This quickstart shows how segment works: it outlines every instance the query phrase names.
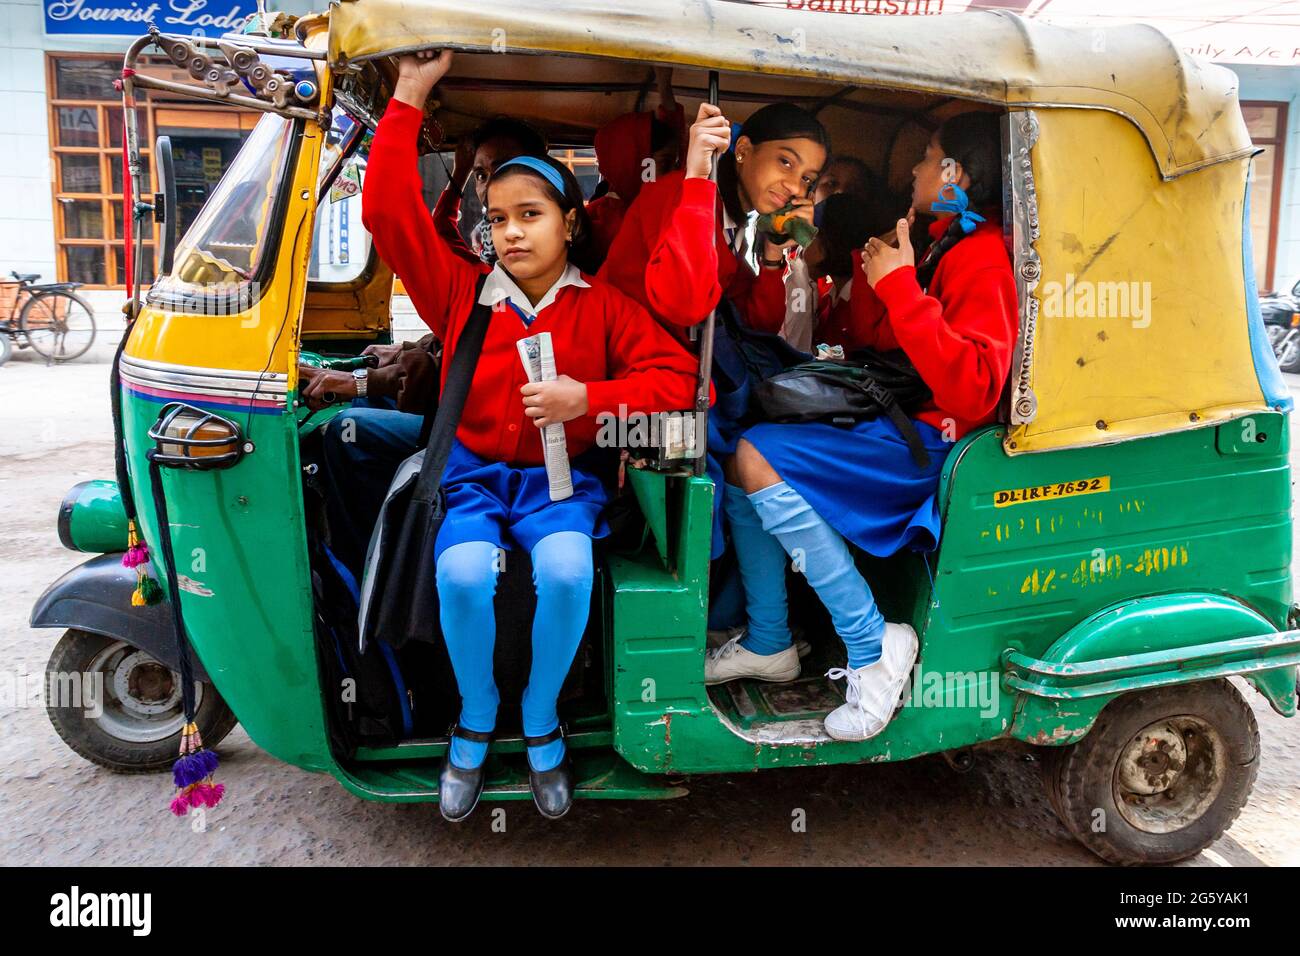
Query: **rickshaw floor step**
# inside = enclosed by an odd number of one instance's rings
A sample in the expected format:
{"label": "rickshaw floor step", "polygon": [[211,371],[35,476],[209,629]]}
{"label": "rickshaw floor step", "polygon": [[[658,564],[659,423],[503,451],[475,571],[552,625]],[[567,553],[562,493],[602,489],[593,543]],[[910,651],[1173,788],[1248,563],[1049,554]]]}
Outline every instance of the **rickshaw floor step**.
{"label": "rickshaw floor step", "polygon": [[812,676],[782,683],[776,683],[751,680],[737,680],[709,688],[710,697],[714,705],[727,714],[733,723],[745,730],[764,723],[806,720],[823,717],[844,702],[844,698],[838,686],[821,675]]}
{"label": "rickshaw floor step", "polygon": [[[356,749],[352,759],[367,762],[401,760],[440,759],[445,755],[448,745],[448,738],[444,737],[407,740],[397,744],[386,746],[361,746]],[[609,729],[591,729],[575,730],[571,729],[566,738],[569,748],[573,750],[612,746],[613,734]],[[523,754],[525,747],[522,736],[501,736],[491,743],[492,754]]]}
{"label": "rickshaw floor step", "polygon": [[[572,753],[575,781],[575,796],[580,799],[670,799],[686,795],[687,788],[662,776],[639,772],[610,749],[580,750]],[[338,778],[350,791],[368,799],[390,802],[436,802],[440,760],[353,764],[342,767]],[[488,777],[483,796],[484,801],[531,800],[527,763],[523,754],[494,754],[489,754]]]}

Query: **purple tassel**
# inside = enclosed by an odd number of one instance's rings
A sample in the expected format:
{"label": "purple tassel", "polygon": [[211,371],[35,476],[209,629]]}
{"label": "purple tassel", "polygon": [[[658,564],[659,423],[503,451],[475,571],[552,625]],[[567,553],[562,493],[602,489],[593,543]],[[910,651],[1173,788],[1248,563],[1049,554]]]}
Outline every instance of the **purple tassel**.
{"label": "purple tassel", "polygon": [[147,546],[142,543],[129,547],[122,557],[122,566],[129,568],[133,568],[149,562],[149,555]]}
{"label": "purple tassel", "polygon": [[182,756],[174,763],[173,770],[174,783],[176,787],[182,789],[210,777],[216,770],[219,764],[218,758],[214,751],[202,750],[195,753]]}

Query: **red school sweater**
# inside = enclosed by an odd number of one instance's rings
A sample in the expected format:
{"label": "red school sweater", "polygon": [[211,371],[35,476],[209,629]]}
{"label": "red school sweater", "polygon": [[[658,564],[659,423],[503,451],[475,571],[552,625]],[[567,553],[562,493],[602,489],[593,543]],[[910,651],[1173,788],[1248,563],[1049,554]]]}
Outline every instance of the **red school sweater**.
{"label": "red school sweater", "polygon": [[436,201],[432,216],[436,232],[448,245],[453,252],[470,263],[482,263],[482,260],[466,242],[459,228],[459,219],[462,197],[452,184],[448,183]]}
{"label": "red school sweater", "polygon": [[[456,435],[475,455],[522,467],[544,464],[540,431],[525,414],[519,389],[527,380],[515,342],[543,330],[552,334],[557,370],[587,384],[589,413],[564,425],[571,457],[591,448],[599,430],[596,414],[626,410],[647,413],[692,407],[698,364],[645,310],[611,286],[584,276],[591,287],[566,286],[527,328],[512,308],[494,309]],[[381,256],[401,278],[421,318],[444,343],[442,378],[444,382],[460,335],[474,303],[477,280],[489,267],[472,263],[453,252],[438,234],[423,201],[416,160],[422,111],[393,98],[374,136],[363,195],[363,220]]]}
{"label": "red school sweater", "polygon": [[777,334],[785,320],[785,289],[782,270],[762,268],[758,277],[742,266],[726,241],[716,183],[702,178],[687,179],[680,169],[643,186],[625,216],[598,276],[644,305],[649,312],[684,339],[684,329],[705,320],[724,294],[736,305],[745,321],[753,328]]}
{"label": "red school sweater", "polygon": [[[854,253],[854,276],[847,316],[842,306],[832,312],[832,325],[841,324],[847,348],[865,346],[881,351],[902,348],[933,393],[933,399],[912,416],[943,431],[950,421],[955,427],[954,439],[993,420],[1008,376],[1018,330],[1018,306],[1014,279],[1000,224],[987,220],[955,245],[941,259],[926,292],[918,286],[915,267],[902,267],[888,274],[872,289],[861,268],[859,251]],[[930,225],[930,235],[937,241],[951,220],[943,218]]]}
{"label": "red school sweater", "polygon": [[586,208],[592,224],[592,241],[601,262],[620,230],[628,207],[635,199],[643,184],[644,163],[652,157],[653,118],[676,129],[679,144],[686,144],[686,131],[683,107],[679,104],[671,111],[660,105],[653,115],[649,112],[633,112],[615,118],[596,132],[593,143],[601,176],[609,185],[609,192],[587,203]]}

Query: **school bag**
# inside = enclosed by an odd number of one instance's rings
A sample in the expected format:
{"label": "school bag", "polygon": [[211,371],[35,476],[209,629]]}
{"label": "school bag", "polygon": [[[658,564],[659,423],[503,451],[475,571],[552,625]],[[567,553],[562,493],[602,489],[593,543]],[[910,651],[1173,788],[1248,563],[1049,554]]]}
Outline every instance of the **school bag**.
{"label": "school bag", "polygon": [[892,421],[908,445],[914,462],[921,468],[929,466],[929,455],[910,414],[931,400],[931,391],[902,350],[887,352],[859,349],[843,360],[826,359],[804,362],[764,379],[755,386],[754,393],[768,421],[788,423],[822,421],[843,426],[885,415]]}
{"label": "school bag", "polygon": [[480,276],[474,292],[474,304],[458,340],[432,422],[425,445],[398,467],[376,522],[367,553],[361,588],[358,627],[361,649],[374,639],[398,648],[412,640],[437,640],[439,615],[435,574],[434,545],[447,511],[442,479],[491,315],[491,306],[479,302],[486,275]]}
{"label": "school bag", "polygon": [[[865,348],[854,351],[843,360],[823,359],[796,364],[753,385],[754,397],[767,420],[777,422],[824,421],[845,426],[886,415],[907,443],[915,464],[926,468],[931,460],[910,414],[929,402],[933,394],[902,349],[883,352]],[[916,267],[917,282],[927,291],[941,258],[967,234],[958,215],[939,240],[932,244]]]}

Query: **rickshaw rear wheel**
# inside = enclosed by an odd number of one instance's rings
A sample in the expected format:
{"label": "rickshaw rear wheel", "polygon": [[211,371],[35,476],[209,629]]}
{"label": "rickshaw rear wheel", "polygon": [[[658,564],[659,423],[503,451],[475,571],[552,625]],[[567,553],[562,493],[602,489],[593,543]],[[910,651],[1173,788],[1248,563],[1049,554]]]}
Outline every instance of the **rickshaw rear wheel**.
{"label": "rickshaw rear wheel", "polygon": [[[46,710],[54,729],[73,751],[90,761],[118,773],[145,773],[169,770],[176,759],[184,718],[180,703],[180,675],[144,651],[116,638],[74,629],[66,631],[53,650],[46,669]],[[205,746],[214,747],[235,727],[237,720],[213,685],[196,681],[196,721]]]}
{"label": "rickshaw rear wheel", "polygon": [[1249,798],[1259,766],[1260,748],[1257,722],[1248,704],[1228,681],[1222,679],[1128,693],[1105,706],[1088,735],[1074,745],[1048,749],[1044,763],[1045,785],[1052,806],[1073,836],[1105,861],[1124,865],[1165,864],[1190,858],[1215,842],[1232,825]]}

